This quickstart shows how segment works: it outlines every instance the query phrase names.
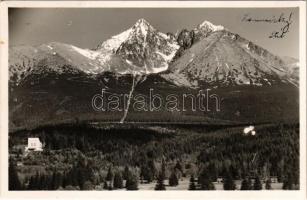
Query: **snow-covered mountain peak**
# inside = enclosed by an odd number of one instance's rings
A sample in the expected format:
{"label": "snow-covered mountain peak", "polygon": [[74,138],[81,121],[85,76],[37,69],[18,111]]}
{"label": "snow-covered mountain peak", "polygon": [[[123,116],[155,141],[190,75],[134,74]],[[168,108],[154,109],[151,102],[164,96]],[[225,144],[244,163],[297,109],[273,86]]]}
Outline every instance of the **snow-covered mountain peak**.
{"label": "snow-covered mountain peak", "polygon": [[145,37],[149,34],[158,32],[153,26],[149,24],[146,20],[142,18],[142,19],[137,20],[137,22],[130,28],[132,33],[130,36],[131,37]]}
{"label": "snow-covered mountain peak", "polygon": [[122,42],[122,43],[116,51],[116,54],[125,60],[126,60],[129,65],[133,66],[149,73],[156,73],[167,70],[168,65],[174,56],[179,47],[176,42],[169,37],[165,34],[159,31],[152,26],[144,19],[140,19],[129,29],[131,30],[130,34],[125,41]]}
{"label": "snow-covered mountain peak", "polygon": [[149,24],[144,18],[137,20],[135,24],[133,26],[119,34],[111,37],[111,38],[105,41],[98,46],[97,49],[98,50],[106,52],[112,52],[114,53],[119,48],[121,44],[127,41],[131,37],[138,35],[146,36],[149,33],[147,32],[152,32],[156,30],[154,27]]}
{"label": "snow-covered mountain peak", "polygon": [[132,28],[135,33],[138,34],[145,36],[147,35],[149,31],[153,31],[155,30],[146,20],[142,19],[141,19],[139,20],[138,20],[134,26]]}
{"label": "snow-covered mountain peak", "polygon": [[205,20],[206,21],[204,21],[196,27],[198,28],[196,29],[204,29],[212,31],[212,32],[224,30],[225,28],[223,26],[219,25],[215,25],[210,22]]}
{"label": "snow-covered mountain peak", "polygon": [[137,20],[134,26],[133,27],[143,26],[144,27],[152,27],[149,22],[142,18],[138,20]]}

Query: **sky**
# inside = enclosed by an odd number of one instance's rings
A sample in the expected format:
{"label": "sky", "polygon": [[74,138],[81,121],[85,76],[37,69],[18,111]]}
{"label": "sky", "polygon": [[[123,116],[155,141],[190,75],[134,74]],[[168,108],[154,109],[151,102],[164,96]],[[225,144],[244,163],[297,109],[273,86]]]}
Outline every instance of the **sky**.
{"label": "sky", "polygon": [[[151,24],[155,28],[164,33],[171,32],[175,33],[179,30],[186,28],[190,30],[194,28],[199,24],[206,20],[216,25],[222,25],[230,31],[236,33],[275,54],[281,56],[299,57],[299,8],[9,8],[9,46],[26,45],[38,45],[51,42],[61,42],[71,44],[79,47],[92,49],[102,42],[114,35],[118,34],[131,27],[138,19],[143,18]],[[241,21],[246,14],[254,19],[267,19],[278,18],[283,13],[287,19],[292,12],[292,22],[288,31],[283,38],[268,38],[273,31],[278,31],[285,25],[281,23],[251,22]]]}

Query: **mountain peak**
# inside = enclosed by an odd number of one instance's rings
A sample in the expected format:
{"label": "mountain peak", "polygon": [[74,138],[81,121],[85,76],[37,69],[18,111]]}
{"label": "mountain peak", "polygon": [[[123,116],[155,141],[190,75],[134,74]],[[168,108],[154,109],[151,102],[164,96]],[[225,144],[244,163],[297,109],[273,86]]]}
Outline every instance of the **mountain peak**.
{"label": "mountain peak", "polygon": [[136,25],[145,25],[143,24],[147,25],[150,25],[149,22],[148,22],[143,18],[139,19],[138,19],[135,24]]}
{"label": "mountain peak", "polygon": [[144,19],[142,18],[138,20],[137,21],[132,28],[132,29],[136,30],[137,33],[141,33],[142,35],[146,35],[148,31],[152,31],[156,29],[148,23],[150,22],[148,22]]}
{"label": "mountain peak", "polygon": [[107,51],[110,52],[114,52],[119,48],[122,43],[126,41],[130,38],[134,36],[141,37],[139,36],[143,37],[147,35],[149,31],[150,32],[154,32],[156,29],[149,24],[145,19],[141,18],[142,19],[138,19],[134,25],[128,29],[121,33],[117,35],[113,36],[109,39],[100,44],[96,49],[97,50]]}
{"label": "mountain peak", "polygon": [[224,30],[225,28],[223,26],[219,25],[215,25],[210,22],[205,20],[206,21],[204,21],[196,27],[199,29],[207,29],[213,31],[213,32],[216,31]]}

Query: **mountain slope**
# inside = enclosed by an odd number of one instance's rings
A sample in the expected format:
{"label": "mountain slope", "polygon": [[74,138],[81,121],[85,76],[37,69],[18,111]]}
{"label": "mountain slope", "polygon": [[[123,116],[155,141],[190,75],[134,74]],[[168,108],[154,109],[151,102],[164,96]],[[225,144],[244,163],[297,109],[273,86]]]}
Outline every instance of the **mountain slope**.
{"label": "mountain slope", "polygon": [[299,85],[299,60],[294,58],[285,56],[286,57],[282,57],[283,61],[286,63],[287,67],[288,74],[289,78],[289,80],[293,82],[294,84]]}
{"label": "mountain slope", "polygon": [[71,71],[78,71],[83,72],[89,74],[95,74],[100,73],[105,70],[100,67],[99,60],[96,59],[96,53],[92,51],[88,50],[83,50],[72,45],[65,44],[61,43],[47,43],[49,44],[44,44],[37,47],[14,47],[10,49],[9,55],[10,73],[10,77],[18,82],[32,73],[42,73],[50,71],[53,71],[61,74],[65,68],[65,66],[69,67]]}
{"label": "mountain slope", "polygon": [[270,85],[287,81],[287,73],[286,64],[279,58],[270,53],[266,50],[241,37],[226,30],[223,30],[212,33],[186,50],[183,55],[173,62],[169,69],[171,73],[177,74],[175,75],[164,75],[165,77],[169,76],[176,77],[180,80],[174,80],[181,84],[185,83],[194,86],[199,86],[200,84],[215,85]]}

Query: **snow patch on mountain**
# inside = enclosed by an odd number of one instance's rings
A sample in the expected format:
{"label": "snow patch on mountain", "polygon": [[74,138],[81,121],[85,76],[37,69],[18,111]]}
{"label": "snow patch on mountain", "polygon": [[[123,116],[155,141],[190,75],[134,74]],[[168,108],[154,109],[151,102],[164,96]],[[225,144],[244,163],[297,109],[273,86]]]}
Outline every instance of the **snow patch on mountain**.
{"label": "snow patch on mountain", "polygon": [[165,34],[161,32],[158,33],[159,35],[160,36],[166,40],[170,39],[170,37]]}
{"label": "snow patch on mountain", "polygon": [[129,29],[117,35],[113,36],[109,39],[104,42],[100,45],[99,45],[98,49],[101,51],[105,50],[106,51],[112,52],[116,51],[123,42],[128,39],[128,38],[132,31],[132,29]]}
{"label": "snow patch on mountain", "polygon": [[176,51],[172,51],[169,55],[166,55],[158,51],[155,52],[160,55],[161,57],[162,55],[162,57],[166,62],[170,62],[172,60],[176,53]]}
{"label": "snow patch on mountain", "polygon": [[54,49],[49,45],[47,45],[48,48],[52,50]]}
{"label": "snow patch on mountain", "polygon": [[215,25],[208,21],[205,21],[200,24],[198,26],[199,29],[205,28],[212,31],[212,32],[224,30],[225,28],[223,26],[219,25]]}
{"label": "snow patch on mountain", "polygon": [[99,53],[98,52],[85,49],[83,49],[73,46],[71,46],[71,48],[79,53],[84,56],[88,58],[94,60],[92,59],[96,59]]}

